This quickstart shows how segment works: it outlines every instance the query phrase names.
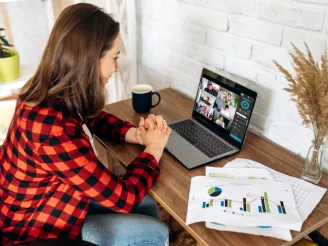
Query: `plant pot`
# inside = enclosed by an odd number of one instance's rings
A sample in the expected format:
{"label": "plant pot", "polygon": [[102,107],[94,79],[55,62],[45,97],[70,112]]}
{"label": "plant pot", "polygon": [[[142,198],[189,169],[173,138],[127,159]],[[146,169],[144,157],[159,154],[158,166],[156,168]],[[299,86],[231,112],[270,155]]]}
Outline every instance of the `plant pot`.
{"label": "plant pot", "polygon": [[17,52],[13,50],[5,50],[5,52],[7,52],[11,54],[11,56],[10,57],[0,58],[0,82],[9,82],[18,79],[20,75],[20,69],[19,56]]}

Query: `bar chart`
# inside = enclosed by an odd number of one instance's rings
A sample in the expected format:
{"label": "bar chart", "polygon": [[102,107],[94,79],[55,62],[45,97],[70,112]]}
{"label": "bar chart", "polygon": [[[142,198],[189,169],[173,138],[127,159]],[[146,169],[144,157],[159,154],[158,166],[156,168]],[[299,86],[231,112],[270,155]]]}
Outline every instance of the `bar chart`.
{"label": "bar chart", "polygon": [[208,202],[203,202],[202,204],[202,208],[212,207],[213,205],[213,199],[209,199],[211,200]]}
{"label": "bar chart", "polygon": [[[215,202],[218,202],[220,207],[225,208],[240,208],[237,210],[244,212],[251,212],[264,213],[277,212],[280,214],[287,214],[285,206],[283,201],[276,202],[272,201],[269,200],[269,197],[268,192],[264,192],[262,196],[254,198],[254,197],[250,198],[244,197],[239,201],[234,201],[230,199],[223,199],[215,200]],[[205,208],[212,207],[214,203],[213,199],[208,200],[210,201],[203,201],[202,204],[202,208]],[[216,187],[217,188],[211,188],[209,192],[209,195],[213,196],[213,194],[218,195],[219,192],[221,194],[222,190]],[[275,207],[277,208],[273,211],[271,210]]]}
{"label": "bar chart", "polygon": [[269,226],[289,229],[297,231],[301,230],[302,221],[297,209],[293,195],[292,189],[289,184],[281,183],[270,180],[238,178],[223,178],[204,176],[196,176],[191,179],[186,225],[202,221],[219,223],[227,226],[240,227],[246,227]]}

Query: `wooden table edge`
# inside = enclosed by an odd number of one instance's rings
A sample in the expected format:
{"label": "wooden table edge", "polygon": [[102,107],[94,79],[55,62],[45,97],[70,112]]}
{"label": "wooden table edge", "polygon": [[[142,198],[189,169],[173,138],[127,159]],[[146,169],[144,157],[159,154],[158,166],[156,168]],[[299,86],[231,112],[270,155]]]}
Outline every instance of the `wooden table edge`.
{"label": "wooden table edge", "polygon": [[293,244],[300,240],[305,236],[309,234],[315,230],[319,228],[325,224],[326,223],[328,223],[328,217],[325,218],[325,219],[321,221],[309,228],[303,232],[300,232],[298,235],[293,238],[292,237],[292,241],[288,241],[284,244],[282,245],[284,246],[288,246]]}

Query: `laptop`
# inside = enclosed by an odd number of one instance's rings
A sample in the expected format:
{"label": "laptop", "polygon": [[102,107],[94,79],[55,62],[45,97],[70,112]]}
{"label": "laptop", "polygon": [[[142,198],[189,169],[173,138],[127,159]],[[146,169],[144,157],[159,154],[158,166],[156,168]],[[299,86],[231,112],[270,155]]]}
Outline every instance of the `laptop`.
{"label": "laptop", "polygon": [[225,72],[218,74],[209,70],[204,68],[202,72],[193,109],[191,118],[180,120],[169,124],[172,132],[165,148],[182,163],[186,168],[191,169],[211,162],[230,155],[241,152],[256,99],[258,93],[243,86],[239,83],[248,84],[247,80],[229,74]]}

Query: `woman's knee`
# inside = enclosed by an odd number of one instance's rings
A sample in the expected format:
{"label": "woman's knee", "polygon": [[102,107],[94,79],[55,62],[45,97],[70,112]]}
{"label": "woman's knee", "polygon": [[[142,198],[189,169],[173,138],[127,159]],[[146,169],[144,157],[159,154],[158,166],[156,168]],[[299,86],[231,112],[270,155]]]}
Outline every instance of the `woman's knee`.
{"label": "woman's knee", "polygon": [[164,223],[154,218],[148,216],[132,214],[108,214],[104,215],[92,215],[87,217],[82,228],[82,239],[100,245],[151,245],[162,246],[166,245],[168,238],[168,229]]}

